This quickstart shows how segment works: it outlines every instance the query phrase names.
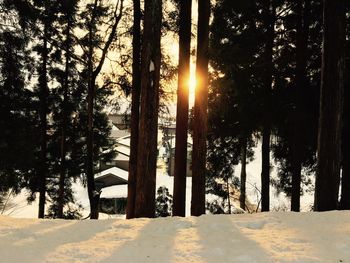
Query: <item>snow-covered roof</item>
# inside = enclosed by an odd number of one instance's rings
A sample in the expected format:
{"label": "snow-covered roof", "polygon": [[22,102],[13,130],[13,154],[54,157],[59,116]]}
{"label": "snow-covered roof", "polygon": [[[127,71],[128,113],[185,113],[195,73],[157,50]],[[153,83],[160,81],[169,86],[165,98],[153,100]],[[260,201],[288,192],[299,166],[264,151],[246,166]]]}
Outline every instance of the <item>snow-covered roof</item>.
{"label": "snow-covered roof", "polygon": [[128,176],[128,171],[126,171],[117,167],[114,167],[107,169],[95,175],[95,181],[97,184],[101,184],[102,188],[114,185],[120,185],[127,184]]}
{"label": "snow-covered roof", "polygon": [[129,157],[130,155],[130,147],[128,147],[119,145],[114,149],[117,151],[118,155],[119,153]]}
{"label": "snow-covered roof", "polygon": [[126,129],[121,129],[116,126],[110,119],[109,122],[109,123],[111,127],[111,132],[110,137],[114,139],[118,139],[130,135],[129,131]]}
{"label": "snow-covered roof", "polygon": [[117,198],[127,198],[127,185],[118,185],[114,186],[108,187],[102,189],[101,196],[99,197],[108,199]]}
{"label": "snow-covered roof", "polygon": [[126,130],[122,130],[118,129],[114,130],[112,128],[111,132],[110,137],[114,139],[116,139],[127,136],[130,133]]}
{"label": "snow-covered roof", "polygon": [[117,144],[122,145],[129,147],[130,147],[130,136],[131,138],[130,134],[119,138],[118,137]]}

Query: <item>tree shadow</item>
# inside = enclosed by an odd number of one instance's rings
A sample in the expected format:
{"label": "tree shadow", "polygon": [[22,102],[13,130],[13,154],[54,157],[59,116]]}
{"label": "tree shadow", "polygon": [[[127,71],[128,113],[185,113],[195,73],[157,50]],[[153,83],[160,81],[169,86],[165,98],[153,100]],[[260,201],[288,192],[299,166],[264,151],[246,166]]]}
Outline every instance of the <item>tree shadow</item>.
{"label": "tree shadow", "polygon": [[276,262],[286,261],[301,262],[337,262],[343,260],[350,260],[349,241],[350,225],[347,218],[340,218],[330,213],[321,217],[318,213],[305,213],[279,212],[277,213],[260,213],[249,218],[245,217],[240,221],[235,223],[243,234],[260,245],[270,256]]}
{"label": "tree shadow", "polygon": [[76,242],[80,242],[88,239],[97,232],[102,232],[112,224],[112,221],[107,222],[97,221],[83,221],[43,220],[38,224],[24,228],[14,230],[8,235],[1,237],[1,243],[10,243],[11,246],[7,245],[6,248],[11,248],[1,251],[1,257],[4,262],[47,262],[47,256],[60,246],[69,243]]}
{"label": "tree shadow", "polygon": [[196,221],[198,234],[200,238],[199,242],[202,249],[199,253],[200,257],[204,259],[207,263],[238,262],[274,262],[266,253],[260,245],[243,234],[234,222],[236,218],[236,215],[219,215],[215,216],[202,216],[197,218]]}
{"label": "tree shadow", "polygon": [[113,250],[109,257],[107,257],[98,261],[103,263],[110,262],[115,262],[119,259],[123,259],[123,262],[163,262],[161,263],[171,262],[173,248],[174,246],[174,240],[178,230],[182,226],[176,222],[179,219],[169,218],[145,219],[139,219],[129,220],[125,222],[125,226],[131,227],[129,233],[125,233],[118,236],[118,231],[115,232],[115,238],[118,239],[125,240],[123,243]]}

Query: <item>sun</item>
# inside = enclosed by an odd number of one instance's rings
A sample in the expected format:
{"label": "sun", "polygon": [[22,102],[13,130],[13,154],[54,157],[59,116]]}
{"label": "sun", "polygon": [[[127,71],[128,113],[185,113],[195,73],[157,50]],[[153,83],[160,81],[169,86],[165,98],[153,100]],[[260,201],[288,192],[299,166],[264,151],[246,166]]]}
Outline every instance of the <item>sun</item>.
{"label": "sun", "polygon": [[196,84],[196,78],[194,74],[191,74],[189,78],[188,83],[189,93],[191,94],[195,94]]}
{"label": "sun", "polygon": [[190,107],[194,105],[195,92],[196,88],[196,78],[195,74],[190,74],[190,76],[188,80],[189,97],[189,103]]}

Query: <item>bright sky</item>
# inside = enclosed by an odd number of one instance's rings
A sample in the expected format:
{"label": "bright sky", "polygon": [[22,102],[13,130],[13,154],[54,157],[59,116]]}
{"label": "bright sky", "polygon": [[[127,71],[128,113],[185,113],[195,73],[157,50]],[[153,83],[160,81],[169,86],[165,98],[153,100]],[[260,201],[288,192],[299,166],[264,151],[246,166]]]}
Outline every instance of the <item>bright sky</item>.
{"label": "bright sky", "polygon": [[[164,55],[169,55],[174,66],[178,66],[179,48],[179,43],[178,36],[171,32],[170,32],[161,38],[163,50]],[[194,104],[195,88],[196,84],[195,77],[195,61],[196,59],[195,54],[192,54],[191,59],[190,69],[189,90],[189,105],[191,108]],[[109,72],[113,71],[117,72],[121,70],[116,64],[116,63],[110,60],[109,59],[115,60],[119,56],[123,55],[126,51],[120,50],[115,51],[111,50],[108,54],[108,59],[105,61],[102,72]],[[176,102],[177,80],[177,74],[172,81],[167,81],[166,85],[168,89],[167,92],[172,93],[174,100],[173,102],[168,102],[171,115],[175,116],[176,112]],[[198,1],[192,0],[192,33],[195,37],[196,34],[197,24],[198,15],[197,14],[198,5]],[[118,89],[116,92],[117,99],[122,107],[121,111],[125,110],[123,105],[130,103],[131,98],[127,98],[123,103],[123,96],[118,96],[122,94]],[[126,0],[123,6],[128,8],[128,12],[132,12],[132,4],[130,0]],[[196,50],[196,39],[194,36],[191,41],[191,50]],[[129,48],[131,45],[131,38],[127,37],[121,41],[126,41],[125,43]],[[167,8],[172,8],[171,3],[167,0]],[[127,101],[129,103],[124,103]],[[115,1],[117,0],[110,0]]]}
{"label": "bright sky", "polygon": [[[179,45],[178,38],[177,36],[174,40],[174,35],[170,35],[161,41],[164,43],[164,44],[166,48],[167,52],[173,56],[177,66],[178,63],[179,51]],[[194,104],[195,90],[196,85],[195,68],[196,59],[195,55],[192,54],[191,59],[190,69],[189,90],[189,104],[191,108]],[[198,1],[194,0],[192,2],[192,34],[196,36],[197,34],[197,24],[198,14],[197,10],[198,6]],[[195,50],[196,48],[196,39],[194,36],[191,41],[191,50]],[[175,83],[177,89],[177,81],[173,82]]]}

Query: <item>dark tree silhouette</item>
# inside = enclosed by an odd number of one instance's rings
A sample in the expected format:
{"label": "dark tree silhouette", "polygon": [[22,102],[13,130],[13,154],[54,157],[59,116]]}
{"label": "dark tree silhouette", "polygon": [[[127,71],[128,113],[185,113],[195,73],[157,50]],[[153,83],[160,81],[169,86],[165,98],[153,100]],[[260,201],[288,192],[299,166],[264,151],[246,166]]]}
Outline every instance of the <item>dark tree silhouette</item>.
{"label": "dark tree silhouette", "polygon": [[[264,110],[264,120],[262,132],[262,160],[261,183],[261,211],[269,211],[270,205],[270,198],[269,194],[270,190],[270,149],[271,127],[272,123],[271,116],[271,111],[272,103],[271,99],[266,99],[265,103],[267,105]],[[271,93],[273,78],[273,51],[275,32],[274,32],[276,16],[275,11],[276,13],[274,0],[266,0],[265,3],[264,13],[266,30],[267,32],[266,37],[265,52],[264,56],[266,67],[264,74],[264,83],[266,92],[266,96],[269,98],[271,97]]]}
{"label": "dark tree silhouette", "polygon": [[135,217],[155,217],[155,198],[156,176],[157,146],[158,120],[159,92],[160,68],[161,55],[160,44],[162,13],[162,0],[145,0],[145,15],[143,37],[142,41],[141,62],[141,102],[139,132],[138,152],[137,165],[136,193],[135,204]]}
{"label": "dark tree silhouette", "polygon": [[176,129],[176,142],[175,155],[174,178],[173,209],[173,216],[185,216],[186,186],[187,151],[187,143],[189,106],[188,97],[189,91],[190,55],[191,33],[191,12],[192,0],[180,0],[180,12],[179,21],[180,25],[179,32],[179,60],[178,79],[177,102]]}
{"label": "dark tree silhouette", "polygon": [[291,146],[292,156],[291,160],[292,180],[291,206],[291,210],[296,212],[300,211],[300,203],[301,181],[302,159],[303,155],[302,150],[304,138],[302,131],[305,126],[302,109],[303,93],[303,89],[305,89],[307,85],[306,67],[307,65],[307,51],[309,20],[310,0],[298,0],[297,3],[296,13],[297,17],[296,42],[296,72],[295,77],[296,81],[295,100],[295,106],[294,111],[292,114],[292,127],[290,128],[291,136]]}
{"label": "dark tree silhouette", "polygon": [[118,25],[122,16],[123,10],[123,0],[117,3],[113,15],[111,30],[108,36],[107,40],[102,48],[102,54],[97,62],[97,66],[95,68],[95,45],[96,41],[95,38],[97,18],[100,13],[99,1],[95,0],[91,10],[90,19],[87,24],[88,34],[87,40],[88,44],[87,49],[88,49],[87,56],[87,74],[88,89],[87,102],[88,116],[87,139],[87,150],[86,173],[88,193],[90,204],[90,219],[98,219],[98,209],[100,193],[96,189],[94,178],[94,107],[96,80],[101,71],[108,52],[111,45],[115,39]]}
{"label": "dark tree silhouette", "polygon": [[139,122],[140,101],[141,81],[140,55],[141,49],[141,29],[140,27],[141,19],[140,0],[133,0],[133,6],[134,10],[133,11],[134,20],[133,25],[133,52],[132,75],[132,95],[131,118],[131,126],[130,149],[129,171],[128,182],[128,192],[126,214],[126,218],[129,219],[134,218],[135,210],[136,183],[137,173],[137,158],[138,154],[137,150],[138,146]]}
{"label": "dark tree silhouette", "polygon": [[344,70],[345,16],[345,0],[324,0],[323,23],[324,30],[323,35],[322,71],[321,84],[320,109],[318,139],[317,164],[314,207],[315,211],[324,211],[337,209],[338,203],[340,173],[341,151],[342,120],[343,110],[343,80]]}
{"label": "dark tree silhouette", "polygon": [[198,21],[197,50],[196,73],[196,83],[197,81],[195,96],[193,127],[193,141],[192,164],[192,188],[191,211],[191,215],[198,216],[205,213],[205,189],[206,167],[206,153],[207,147],[206,143],[207,135],[207,115],[208,93],[208,63],[209,29],[210,7],[210,0],[198,0]]}

